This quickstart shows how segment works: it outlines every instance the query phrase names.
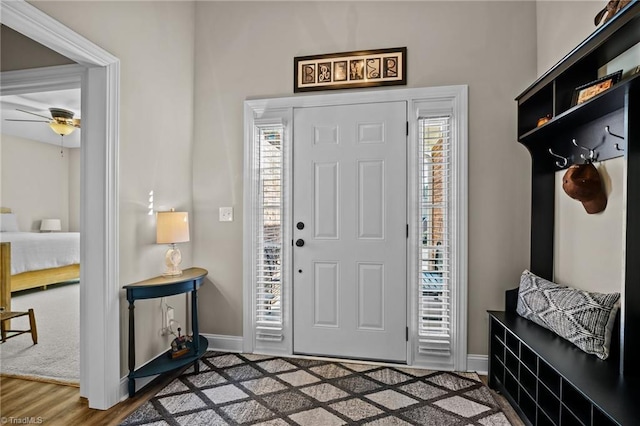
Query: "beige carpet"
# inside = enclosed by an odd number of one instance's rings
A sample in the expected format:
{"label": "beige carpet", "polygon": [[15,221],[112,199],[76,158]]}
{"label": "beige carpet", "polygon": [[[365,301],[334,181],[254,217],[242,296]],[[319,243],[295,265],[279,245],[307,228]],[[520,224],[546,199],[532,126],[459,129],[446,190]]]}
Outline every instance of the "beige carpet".
{"label": "beige carpet", "polygon": [[[0,373],[17,377],[32,378],[47,381],[76,384],[79,382],[79,283],[53,285],[46,290],[27,291],[12,297],[12,311],[25,311],[29,308],[34,308],[38,333],[38,344],[34,345],[29,333],[8,340],[0,345]],[[12,329],[28,329],[27,316],[12,320]]]}

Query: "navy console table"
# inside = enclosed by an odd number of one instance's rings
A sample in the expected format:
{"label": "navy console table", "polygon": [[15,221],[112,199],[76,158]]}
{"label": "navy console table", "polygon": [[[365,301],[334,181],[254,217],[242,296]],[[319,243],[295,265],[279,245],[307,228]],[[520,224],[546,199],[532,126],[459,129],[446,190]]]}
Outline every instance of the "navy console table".
{"label": "navy console table", "polygon": [[[183,275],[176,277],[165,277],[161,276],[124,286],[129,304],[129,363],[128,385],[129,397],[133,397],[135,393],[135,379],[163,373],[193,363],[196,373],[199,369],[198,361],[207,350],[208,342],[206,338],[199,335],[197,308],[197,290],[202,284],[204,278],[209,272],[202,268],[190,268],[183,271]],[[135,300],[164,297],[188,292],[191,292],[192,302],[192,320],[193,340],[191,344],[191,349],[188,354],[176,359],[171,359],[168,351],[162,354],[135,371],[135,325],[134,304]]]}

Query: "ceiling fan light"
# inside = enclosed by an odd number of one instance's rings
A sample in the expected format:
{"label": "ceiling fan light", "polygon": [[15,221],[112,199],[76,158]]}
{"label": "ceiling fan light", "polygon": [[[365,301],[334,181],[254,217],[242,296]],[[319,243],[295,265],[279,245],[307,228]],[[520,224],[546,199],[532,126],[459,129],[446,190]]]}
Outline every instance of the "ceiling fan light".
{"label": "ceiling fan light", "polygon": [[64,123],[58,122],[54,120],[49,123],[49,125],[54,132],[59,135],[64,136],[71,134],[77,128],[72,125]]}

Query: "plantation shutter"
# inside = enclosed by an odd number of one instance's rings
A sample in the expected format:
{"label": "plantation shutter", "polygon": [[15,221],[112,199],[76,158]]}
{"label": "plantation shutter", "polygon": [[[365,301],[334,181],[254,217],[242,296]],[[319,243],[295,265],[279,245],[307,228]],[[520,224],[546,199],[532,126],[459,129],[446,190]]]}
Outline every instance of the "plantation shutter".
{"label": "plantation shutter", "polygon": [[258,181],[256,222],[257,240],[255,257],[257,260],[255,274],[256,283],[255,288],[255,305],[256,340],[279,341],[283,340],[283,322],[281,296],[282,282],[283,197],[283,140],[284,126],[279,124],[256,127],[258,143],[256,160],[259,172]]}
{"label": "plantation shutter", "polygon": [[420,176],[419,180],[420,200],[419,282],[418,289],[418,352],[423,355],[438,358],[451,357],[452,350],[451,321],[451,269],[450,260],[451,238],[449,222],[450,211],[451,157],[450,134],[451,116],[419,118],[419,142]]}

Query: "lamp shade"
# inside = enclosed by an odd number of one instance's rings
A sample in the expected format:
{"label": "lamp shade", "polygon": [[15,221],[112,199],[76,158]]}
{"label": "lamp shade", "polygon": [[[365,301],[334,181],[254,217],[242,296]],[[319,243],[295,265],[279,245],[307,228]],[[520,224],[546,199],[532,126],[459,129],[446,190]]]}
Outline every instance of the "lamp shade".
{"label": "lamp shade", "polygon": [[61,220],[59,219],[44,219],[41,221],[41,225],[40,230],[43,231],[60,231],[61,229]]}
{"label": "lamp shade", "polygon": [[171,211],[167,212],[157,212],[157,244],[169,244],[180,243],[189,241],[189,235],[188,212],[180,212]]}

